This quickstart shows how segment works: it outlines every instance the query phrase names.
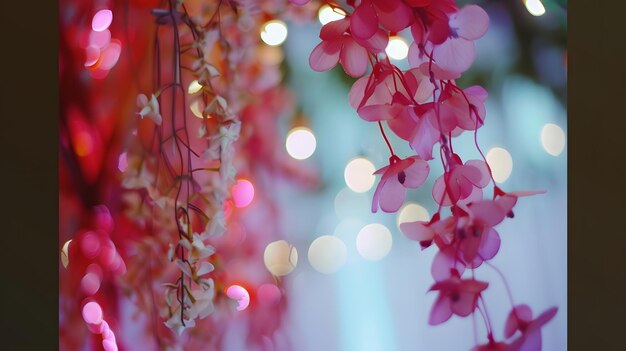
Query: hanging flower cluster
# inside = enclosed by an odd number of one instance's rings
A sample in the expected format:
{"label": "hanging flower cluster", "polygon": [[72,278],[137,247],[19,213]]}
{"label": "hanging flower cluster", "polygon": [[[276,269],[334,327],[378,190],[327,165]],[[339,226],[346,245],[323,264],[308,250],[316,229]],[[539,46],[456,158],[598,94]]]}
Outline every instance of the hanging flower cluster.
{"label": "hanging flower cluster", "polygon": [[[511,341],[495,341],[493,326],[486,309],[484,293],[489,284],[476,278],[474,271],[484,263],[496,269],[488,262],[498,253],[501,238],[494,227],[509,217],[513,218],[513,209],[519,197],[533,195],[541,192],[505,192],[496,186],[485,158],[463,161],[453,146],[454,139],[466,131],[474,133],[475,145],[481,155],[476,136],[486,117],[485,103],[488,93],[479,85],[463,89],[454,82],[471,66],[475,56],[475,41],[486,33],[489,21],[487,13],[478,5],[469,5],[459,8],[454,0],[348,0],[345,7],[334,3],[328,3],[336,12],[346,14],[344,18],[324,24],[320,33],[321,42],[311,52],[309,62],[312,69],[321,72],[340,64],[348,75],[357,78],[349,94],[350,104],[364,121],[377,123],[390,152],[389,164],[375,172],[382,175],[373,196],[372,211],[396,212],[402,206],[408,189],[418,188],[424,183],[430,172],[429,161],[433,160],[433,150],[437,149],[444,171],[435,182],[431,195],[439,207],[429,222],[419,221],[401,224],[401,230],[407,237],[420,243],[423,249],[434,245],[438,250],[431,268],[435,283],[429,291],[437,291],[438,296],[430,314],[429,323],[435,325],[445,322],[453,315],[464,317],[475,314],[482,316],[487,330],[487,343],[476,347],[472,350],[541,350],[540,328],[556,314],[556,308],[549,309],[534,320],[528,305],[514,305],[509,291],[512,308],[506,325],[505,338],[511,338],[519,331],[520,337]],[[395,66],[384,53],[390,36],[409,28],[413,41],[409,50],[410,69],[404,71]],[[407,142],[416,154],[403,159],[395,154],[384,130],[384,124],[397,136]],[[493,180],[493,198],[484,200],[484,191]],[[309,2],[290,0],[297,6]],[[443,215],[448,208],[449,216]]]}

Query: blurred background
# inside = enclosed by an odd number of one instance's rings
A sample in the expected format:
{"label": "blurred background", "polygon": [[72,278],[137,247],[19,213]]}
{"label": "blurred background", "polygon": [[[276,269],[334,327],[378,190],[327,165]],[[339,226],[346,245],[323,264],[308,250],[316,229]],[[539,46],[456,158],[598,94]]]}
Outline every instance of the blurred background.
{"label": "blurred background", "polygon": [[[332,19],[333,12],[321,7],[312,22],[283,19],[285,37],[277,45],[261,35],[261,39],[280,51],[280,69],[285,83],[297,96],[297,112],[277,119],[277,145],[292,158],[295,165],[319,174],[319,186],[303,187],[282,177],[257,174],[267,197],[271,197],[276,205],[277,221],[271,228],[272,233],[257,241],[261,254],[246,263],[259,266],[285,250],[270,244],[281,239],[289,244],[291,271],[281,279],[281,290],[289,302],[278,334],[295,350],[387,351],[420,350],[467,350],[474,341],[471,318],[454,317],[448,322],[433,328],[426,323],[436,295],[426,291],[434,283],[429,270],[435,253],[434,247],[422,251],[418,243],[405,238],[398,229],[399,223],[428,219],[437,209],[429,190],[441,169],[433,162],[430,176],[423,188],[408,192],[406,204],[397,214],[371,213],[370,205],[377,178],[368,175],[387,164],[388,151],[375,124],[364,122],[348,104],[348,92],[353,81],[339,66],[327,73],[317,73],[308,68],[308,55],[318,42],[321,24]],[[490,16],[489,32],[477,42],[477,55],[473,66],[457,83],[461,88],[480,83],[488,90],[486,125],[478,131],[478,142],[494,172],[494,178],[505,191],[546,189],[548,193],[519,200],[513,220],[507,220],[497,227],[502,239],[500,251],[491,262],[504,273],[516,303],[529,304],[535,315],[552,306],[560,308],[555,318],[542,329],[544,350],[567,350],[567,111],[567,53],[566,48],[567,2],[558,0],[457,1],[480,4]],[[81,161],[75,147],[64,145],[60,145],[60,247],[80,228],[75,215],[96,204],[106,203],[114,213],[121,194],[110,190],[118,180],[112,173],[97,169],[90,172],[79,171]],[[105,104],[94,111],[90,126],[106,134],[93,149],[102,152],[101,165],[114,165],[129,130],[128,114],[114,115],[115,108]],[[510,307],[501,278],[489,266],[478,269],[476,278],[491,282],[485,296],[494,326],[503,326]],[[111,99],[110,104],[122,101],[132,109],[135,101],[121,98],[133,89],[106,84],[117,77],[133,77],[132,65],[111,68],[111,76],[75,75],[90,91],[115,91],[120,97]],[[404,30],[390,44],[386,52],[399,67],[406,70],[409,32]],[[262,231],[267,210],[256,195],[242,213]],[[225,332],[224,350],[251,350],[237,336],[242,325],[234,323]],[[461,136],[454,146],[463,159],[479,158],[472,134]],[[60,96],[79,102],[81,93],[66,79]],[[404,158],[413,154],[405,141],[390,139],[398,155]],[[60,7],[60,16],[70,17],[78,6]],[[65,303],[63,271],[61,267],[61,306]],[[151,2],[137,1],[136,14]],[[61,57],[61,65],[71,65],[70,56]],[[497,338],[502,338],[503,328],[494,330]],[[140,18],[126,25],[135,26],[142,22]],[[61,324],[66,322],[60,307]],[[71,107],[62,115],[71,116]],[[65,130],[71,134],[69,121]]]}

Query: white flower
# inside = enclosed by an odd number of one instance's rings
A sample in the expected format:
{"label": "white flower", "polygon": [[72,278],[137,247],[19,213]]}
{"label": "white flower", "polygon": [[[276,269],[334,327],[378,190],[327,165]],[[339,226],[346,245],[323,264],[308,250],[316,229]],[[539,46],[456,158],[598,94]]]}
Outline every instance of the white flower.
{"label": "white flower", "polygon": [[214,294],[214,290],[212,286],[208,290],[200,289],[196,289],[191,291],[195,301],[191,306],[189,310],[189,314],[191,318],[198,318],[202,319],[215,311],[213,302]]}
{"label": "white flower", "polygon": [[177,309],[172,315],[165,323],[166,326],[179,335],[181,335],[183,331],[187,328],[191,328],[195,326],[195,319],[187,319],[183,318],[185,325],[182,324],[179,309]]}
{"label": "white flower", "polygon": [[147,117],[153,120],[157,125],[161,125],[162,121],[162,117],[160,113],[158,100],[153,93],[149,102],[145,94],[139,94],[137,97],[137,106],[142,109],[138,113],[142,118]]}
{"label": "white flower", "polygon": [[192,242],[185,238],[180,241],[181,246],[182,246],[187,250],[189,255],[188,259],[192,264],[199,260],[210,256],[215,253],[215,249],[211,246],[205,244],[198,233],[193,233]]}
{"label": "white flower", "polygon": [[224,213],[222,210],[218,210],[210,221],[207,225],[203,234],[201,235],[208,237],[216,235],[220,235],[224,233],[226,224]]}

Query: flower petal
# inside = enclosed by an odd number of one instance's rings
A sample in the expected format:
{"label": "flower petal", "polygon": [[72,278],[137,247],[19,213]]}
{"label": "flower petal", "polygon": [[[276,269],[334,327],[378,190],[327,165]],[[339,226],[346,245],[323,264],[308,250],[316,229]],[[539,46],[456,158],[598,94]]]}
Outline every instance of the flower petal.
{"label": "flower petal", "polygon": [[473,42],[460,38],[450,38],[435,48],[433,55],[433,57],[438,67],[446,71],[461,73],[467,70],[473,62],[475,55],[475,47]]}
{"label": "flower petal", "polygon": [[416,161],[407,168],[404,171],[406,175],[404,186],[410,188],[417,188],[423,184],[427,178],[429,173],[430,168],[428,163],[422,159],[416,156],[410,157]]}
{"label": "flower petal", "polygon": [[378,19],[374,8],[371,2],[372,1],[364,0],[355,10],[350,18],[350,29],[353,36],[360,39],[367,40],[375,34],[378,28]]}
{"label": "flower petal", "polygon": [[417,221],[415,222],[408,222],[400,224],[400,229],[403,234],[408,238],[412,240],[419,241],[425,241],[432,240],[435,234],[426,224],[429,222]]}
{"label": "flower petal", "polygon": [[323,41],[314,48],[310,55],[309,60],[309,64],[312,69],[318,72],[326,71],[334,67],[338,63],[340,54],[342,47],[342,41],[338,40],[333,41]]}
{"label": "flower petal", "polygon": [[450,298],[440,293],[438,298],[434,304],[431,310],[428,323],[431,325],[437,325],[442,323],[448,320],[452,316],[451,303]]}
{"label": "flower petal", "polygon": [[456,33],[461,37],[468,40],[475,40],[480,38],[486,33],[489,23],[489,17],[485,11],[480,6],[471,4],[465,6],[455,13],[450,16],[449,24],[452,30],[456,30]]}
{"label": "flower petal", "polygon": [[358,44],[353,40],[349,38],[345,38],[343,41],[343,48],[341,49],[340,60],[345,72],[349,75],[356,78],[362,76],[367,69],[368,63],[368,55],[367,50]]}
{"label": "flower petal", "polygon": [[379,202],[381,210],[388,213],[396,212],[402,205],[404,201],[406,194],[406,187],[401,184],[396,176],[389,178],[385,183],[382,188],[380,195],[380,200]]}

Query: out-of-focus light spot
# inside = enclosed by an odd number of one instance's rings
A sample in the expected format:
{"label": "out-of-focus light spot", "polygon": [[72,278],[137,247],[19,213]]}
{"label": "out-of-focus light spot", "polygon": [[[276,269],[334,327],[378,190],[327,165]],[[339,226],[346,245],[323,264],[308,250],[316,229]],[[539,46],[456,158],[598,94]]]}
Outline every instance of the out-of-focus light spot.
{"label": "out-of-focus light spot", "polygon": [[262,62],[267,65],[278,65],[282,62],[284,58],[284,54],[282,49],[274,46],[264,45],[259,45],[258,50],[258,56],[261,61]]}
{"label": "out-of-focus light spot", "polygon": [[318,18],[321,24],[324,25],[330,22],[339,20],[343,19],[346,15],[344,11],[338,8],[334,10],[331,6],[326,4],[321,6],[318,12]]}
{"label": "out-of-focus light spot", "polygon": [[288,32],[286,24],[282,21],[278,20],[272,20],[267,22],[262,26],[260,35],[262,40],[267,44],[273,46],[277,46],[281,44],[286,40]]}
{"label": "out-of-focus light spot", "polygon": [[91,324],[98,325],[102,323],[103,319],[103,312],[101,306],[96,302],[91,301],[84,305],[82,311],[82,317],[86,323]]}
{"label": "out-of-focus light spot", "polygon": [[251,182],[245,179],[239,179],[233,187],[232,190],[232,194],[235,206],[241,208],[248,206],[253,200],[255,191],[253,186]]}
{"label": "out-of-focus light spot", "polygon": [[195,99],[190,105],[190,109],[193,115],[200,119],[203,119],[202,111],[203,109],[201,106],[202,102],[201,99]]}
{"label": "out-of-focus light spot", "polygon": [[534,16],[540,16],[546,13],[545,8],[541,0],[525,0],[524,3],[529,13]]}
{"label": "out-of-focus light spot", "polygon": [[487,152],[486,158],[490,168],[492,172],[493,177],[496,182],[501,183],[505,182],[509,177],[512,171],[513,163],[512,157],[508,151],[502,148],[498,147],[494,147]]}
{"label": "out-of-focus light spot", "polygon": [[289,274],[296,267],[298,260],[298,254],[296,248],[291,245],[285,240],[278,240],[267,245],[264,251],[264,264],[269,272],[276,276],[283,276]]}
{"label": "out-of-focus light spot", "polygon": [[389,40],[388,44],[385,50],[388,56],[393,59],[397,60],[401,60],[407,57],[409,49],[408,45],[405,39],[399,36],[391,36]]}
{"label": "out-of-focus light spot", "polygon": [[82,237],[80,242],[83,253],[87,258],[92,259],[96,257],[100,253],[101,249],[101,245],[100,240],[96,234],[92,232],[89,232]]}
{"label": "out-of-focus light spot", "polygon": [[81,288],[84,293],[88,295],[93,295],[99,290],[101,282],[100,279],[97,274],[93,273],[86,273],[81,280]]}
{"label": "out-of-focus light spot", "polygon": [[419,221],[427,221],[430,219],[430,215],[426,209],[420,205],[416,203],[407,203],[400,211],[397,217],[397,225],[398,227],[403,223]]}
{"label": "out-of-focus light spot", "polygon": [[280,301],[282,294],[280,290],[276,285],[272,284],[262,284],[257,290],[257,294],[259,302],[266,305],[270,306],[274,305]]}
{"label": "out-of-focus light spot", "polygon": [[109,70],[114,67],[118,60],[120,56],[122,47],[121,48],[121,43],[117,40],[112,40],[108,46],[101,52],[100,60],[100,64],[99,68],[105,70]]}
{"label": "out-of-focus light spot", "polygon": [[93,17],[92,22],[92,29],[97,32],[101,32],[107,29],[110,25],[112,21],[113,16],[112,11],[107,9],[99,10]]}
{"label": "out-of-focus light spot", "polygon": [[373,174],[376,170],[374,165],[367,159],[360,157],[352,160],[346,165],[344,172],[344,178],[348,187],[355,192],[361,193],[370,190],[376,179]]}
{"label": "out-of-focus light spot", "polygon": [[319,237],[313,241],[309,247],[308,254],[308,258],[310,263],[314,269],[321,273],[328,274],[336,272],[345,264],[347,257],[347,248],[344,242],[336,236],[325,235]]}
{"label": "out-of-focus light spot", "polygon": [[382,259],[390,252],[392,245],[392,236],[390,231],[383,224],[373,223],[367,225],[360,230],[357,236],[356,245],[358,253],[365,259],[374,261]]}
{"label": "out-of-focus light spot", "polygon": [[69,246],[72,240],[71,239],[64,243],[64,244],[61,251],[61,261],[64,268],[68,268],[67,267],[69,263]]}
{"label": "out-of-focus light spot", "polygon": [[237,285],[231,285],[226,291],[226,295],[230,298],[237,301],[238,305],[236,308],[237,311],[241,311],[245,310],[248,306],[250,302],[250,296],[247,290],[241,286]]}
{"label": "out-of-focus light spot", "polygon": [[108,45],[111,40],[111,34],[109,30],[108,29],[101,32],[92,31],[89,35],[89,45],[101,49]]}
{"label": "out-of-focus light spot", "polygon": [[564,131],[557,125],[548,123],[542,128],[541,135],[541,141],[543,147],[547,153],[553,156],[557,156],[561,154],[565,146],[566,137]]}
{"label": "out-of-focus light spot", "polygon": [[194,94],[198,92],[202,89],[202,85],[196,80],[194,80],[189,84],[188,89],[188,94]]}
{"label": "out-of-focus light spot", "polygon": [[121,172],[125,172],[128,166],[127,153],[128,152],[122,152],[118,158],[118,170]]}
{"label": "out-of-focus light spot", "polygon": [[91,134],[86,131],[81,131],[75,134],[75,151],[78,156],[84,157],[92,153],[94,147],[94,143]]}
{"label": "out-of-focus light spot", "polygon": [[88,68],[94,66],[98,61],[100,57],[100,48],[97,47],[92,45],[89,45],[86,49],[85,51],[86,55],[84,66]]}
{"label": "out-of-focus light spot", "polygon": [[316,148],[316,140],[314,135],[310,129],[303,127],[298,127],[291,130],[288,134],[286,141],[286,149],[290,156],[294,158],[299,160],[303,160],[309,158],[314,152]]}

